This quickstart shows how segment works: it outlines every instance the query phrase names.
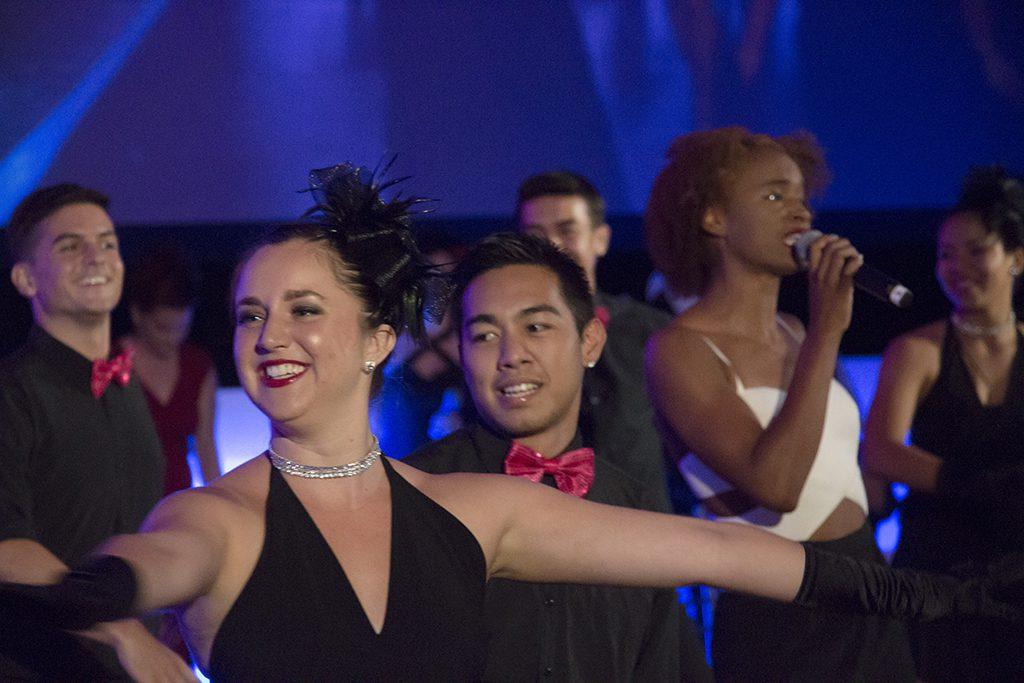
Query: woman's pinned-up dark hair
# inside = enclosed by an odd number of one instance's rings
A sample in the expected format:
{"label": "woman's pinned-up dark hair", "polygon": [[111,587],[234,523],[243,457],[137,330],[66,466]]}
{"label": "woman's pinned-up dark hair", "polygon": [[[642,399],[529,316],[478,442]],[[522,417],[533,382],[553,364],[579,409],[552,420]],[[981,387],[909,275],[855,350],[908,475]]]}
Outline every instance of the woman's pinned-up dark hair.
{"label": "woman's pinned-up dark hair", "polygon": [[978,215],[988,233],[997,233],[1007,252],[1024,246],[1024,187],[1019,179],[1009,175],[1003,167],[995,165],[991,166],[972,168],[964,179],[961,194],[953,212],[969,212]]}
{"label": "woman's pinned-up dark hair", "polygon": [[448,280],[423,259],[410,230],[412,215],[427,212],[415,208],[431,200],[419,197],[402,197],[399,192],[386,201],[383,194],[408,178],[384,179],[392,162],[372,171],[346,163],[310,171],[308,190],[316,202],[297,222],[276,227],[249,250],[240,262],[235,281],[241,268],[253,253],[263,246],[298,239],[323,244],[334,262],[336,279],[363,301],[370,325],[389,324],[398,333],[407,328],[415,336],[422,334],[424,314],[432,320],[440,320],[447,305]]}

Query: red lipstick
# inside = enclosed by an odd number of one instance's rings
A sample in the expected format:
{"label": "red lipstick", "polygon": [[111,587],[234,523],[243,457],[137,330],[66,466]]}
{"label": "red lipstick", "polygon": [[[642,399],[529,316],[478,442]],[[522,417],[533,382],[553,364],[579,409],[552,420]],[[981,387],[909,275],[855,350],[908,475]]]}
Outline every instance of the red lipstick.
{"label": "red lipstick", "polygon": [[258,367],[261,383],[270,388],[276,388],[288,385],[304,375],[308,364],[290,360],[274,360],[261,363]]}

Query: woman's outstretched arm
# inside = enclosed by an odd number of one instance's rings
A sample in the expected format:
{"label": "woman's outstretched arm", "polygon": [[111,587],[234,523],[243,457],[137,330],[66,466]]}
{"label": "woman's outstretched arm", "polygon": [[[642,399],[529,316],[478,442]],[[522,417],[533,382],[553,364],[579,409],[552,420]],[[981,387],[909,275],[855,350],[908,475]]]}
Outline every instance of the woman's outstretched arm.
{"label": "woman's outstretched arm", "polygon": [[0,616],[22,617],[69,630],[84,629],[97,622],[111,621],[189,602],[207,593],[217,578],[226,553],[229,526],[223,522],[229,508],[219,489],[204,488],[178,492],[161,501],[146,519],[139,533],[112,537],[81,563],[65,572],[52,585],[0,584]]}
{"label": "woman's outstretched arm", "polygon": [[[928,619],[953,613],[1019,618],[1020,596],[1024,586],[1024,558],[1014,558],[996,571],[966,580],[891,568],[883,564],[836,555],[745,525],[715,522],[592,503],[530,482],[500,475],[444,475],[458,478],[459,500],[452,509],[480,538],[492,576],[530,581],[669,587],[691,583],[701,583],[781,601],[911,619]],[[1001,595],[1008,589],[1015,602],[1009,605]]]}
{"label": "woman's outstretched arm", "polygon": [[804,554],[800,545],[744,525],[706,522],[692,518],[592,503],[528,482],[509,478],[508,485],[490,499],[508,503],[510,514],[490,567],[493,576],[533,581],[670,587],[692,583],[704,583],[781,600],[793,600],[803,576]]}
{"label": "woman's outstretched arm", "polygon": [[113,537],[100,547],[96,553],[122,558],[131,568],[137,583],[132,610],[139,613],[186,603],[207,593],[216,579],[225,559],[229,538],[230,521],[236,507],[222,489],[208,487],[177,492],[161,501],[144,522],[139,533]]}
{"label": "woman's outstretched arm", "polygon": [[210,488],[178,493],[161,502],[148,517],[140,534],[114,537],[87,560],[56,579],[60,582],[50,585],[0,584],[0,643],[7,629],[18,629],[23,638],[39,637],[43,643],[58,629],[75,630],[90,629],[82,634],[113,646],[123,667],[135,678],[142,680],[195,680],[182,659],[157,642],[136,620],[125,617],[186,602],[208,591],[219,571],[227,541],[223,519],[227,507]]}

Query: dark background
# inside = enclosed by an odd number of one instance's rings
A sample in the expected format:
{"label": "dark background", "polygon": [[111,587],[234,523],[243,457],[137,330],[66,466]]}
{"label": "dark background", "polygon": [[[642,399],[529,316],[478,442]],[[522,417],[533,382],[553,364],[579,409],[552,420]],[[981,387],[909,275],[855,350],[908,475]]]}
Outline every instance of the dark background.
{"label": "dark background", "polygon": [[971,165],[998,162],[1024,170],[1024,4],[1018,0],[864,0],[855,3],[812,0],[364,0],[5,0],[0,3],[0,224],[16,202],[37,185],[67,180],[93,185],[112,196],[114,219],[124,225],[258,222],[293,218],[307,206],[302,189],[308,169],[350,160],[366,166],[397,152],[396,173],[413,175],[412,192],[437,199],[439,216],[507,216],[518,184],[526,175],[552,167],[568,167],[594,179],[615,214],[639,214],[671,138],[696,129],[735,124],[775,134],[802,128],[815,132],[827,150],[836,179],[819,206],[829,210],[940,208],[953,202],[961,176]]}
{"label": "dark background", "polygon": [[[648,269],[639,218],[670,139],[691,130],[735,124],[774,134],[802,128],[816,133],[826,150],[835,180],[820,201],[816,228],[848,234],[876,267],[897,275],[918,295],[914,309],[900,313],[862,296],[843,352],[877,354],[892,335],[946,313],[932,274],[935,230],[970,166],[999,162],[1020,173],[1024,164],[1024,2],[983,0],[865,0],[856,3],[801,0],[296,0],[5,0],[0,3],[0,225],[23,196],[40,185],[72,180],[108,192],[129,267],[143,248],[173,238],[188,247],[204,280],[205,296],[196,316],[195,337],[214,351],[225,383],[233,379],[225,298],[230,272],[243,245],[266,224],[295,217],[308,206],[309,196],[299,193],[309,169],[348,160],[371,166],[397,152],[394,174],[411,176],[408,192],[438,199],[423,229],[442,227],[467,241],[508,225],[516,187],[529,173],[564,167],[589,176],[609,200],[614,248],[598,270],[603,289],[641,294]],[[29,314],[4,278],[0,298],[0,352],[22,341]],[[803,314],[804,293],[798,277],[783,290],[782,309]]]}

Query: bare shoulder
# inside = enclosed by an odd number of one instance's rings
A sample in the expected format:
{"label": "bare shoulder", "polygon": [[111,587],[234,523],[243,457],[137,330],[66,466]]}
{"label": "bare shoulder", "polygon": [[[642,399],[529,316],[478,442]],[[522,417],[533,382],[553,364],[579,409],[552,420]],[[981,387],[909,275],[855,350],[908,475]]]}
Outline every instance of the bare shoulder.
{"label": "bare shoulder", "polygon": [[879,394],[883,396],[899,396],[902,392],[913,390],[919,398],[930,392],[941,371],[941,358],[943,341],[946,330],[946,321],[937,321],[913,330],[894,339],[886,347],[879,376]]}
{"label": "bare shoulder", "polygon": [[401,463],[395,463],[395,469],[424,494],[456,516],[479,537],[504,531],[513,518],[521,514],[536,514],[538,507],[578,500],[551,487],[540,485],[524,478],[502,474],[457,472],[442,474],[432,474],[421,472]]}
{"label": "bare shoulder", "polygon": [[[504,498],[513,498],[520,490],[520,485],[532,483],[518,477],[512,477],[502,474],[490,474],[459,472],[440,474],[433,474],[422,471],[399,461],[392,461],[395,470],[420,491],[442,506],[447,508],[449,504],[457,506],[467,505],[483,509],[500,505]],[[487,505],[483,505],[481,501],[487,501]]]}
{"label": "bare shoulder", "polygon": [[169,523],[201,526],[224,525],[233,526],[248,519],[261,516],[265,504],[268,486],[269,465],[264,458],[254,458],[205,486],[183,490],[170,495],[161,501],[147,520],[147,527],[162,526]]}
{"label": "bare shoulder", "polygon": [[937,348],[941,347],[947,330],[948,324],[945,319],[940,319],[913,330],[898,338],[916,339],[922,342],[929,342]]}
{"label": "bare shoulder", "polygon": [[475,525],[482,529],[503,524],[509,515],[513,514],[516,506],[540,492],[545,493],[555,490],[548,487],[540,486],[524,478],[492,473],[454,472],[442,474],[427,473],[400,462],[392,462],[395,470],[422,493],[449,511],[476,533]]}
{"label": "bare shoulder", "polygon": [[709,343],[709,337],[719,333],[717,329],[697,311],[690,309],[677,317],[666,327],[653,336],[648,343],[645,358],[646,376],[654,401],[658,403],[659,397],[671,395],[676,402],[683,395],[696,396],[703,395],[712,390],[731,391],[733,384],[731,370],[716,355],[714,348]]}
{"label": "bare shoulder", "polygon": [[651,336],[647,344],[647,356],[649,362],[665,361],[671,358],[673,363],[687,363],[692,361],[692,354],[684,352],[696,349],[709,350],[703,338],[711,331],[703,323],[703,319],[691,309],[679,315],[663,328]]}
{"label": "bare shoulder", "polygon": [[910,331],[893,339],[886,347],[884,354],[887,363],[899,363],[901,367],[922,369],[932,367],[938,369],[943,341],[946,331],[946,323],[943,319],[928,324]]}
{"label": "bare shoulder", "polygon": [[518,505],[524,504],[539,492],[543,494],[550,491],[549,487],[539,486],[525,479],[501,474],[463,473],[430,474],[395,460],[393,464],[396,471],[412,485],[455,517],[468,528],[480,544],[490,566],[500,539],[511,523]]}

